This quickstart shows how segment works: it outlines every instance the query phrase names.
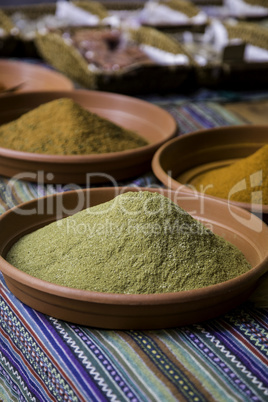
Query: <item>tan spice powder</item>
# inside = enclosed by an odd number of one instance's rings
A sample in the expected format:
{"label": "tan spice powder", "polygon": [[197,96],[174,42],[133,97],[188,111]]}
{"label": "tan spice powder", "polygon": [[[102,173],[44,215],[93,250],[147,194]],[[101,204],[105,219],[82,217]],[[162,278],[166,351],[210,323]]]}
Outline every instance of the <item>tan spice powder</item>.
{"label": "tan spice powder", "polygon": [[85,109],[71,99],[65,98],[61,98],[42,105],[31,111],[23,115],[18,119],[0,127],[0,147],[27,152],[44,154],[71,155],[97,154],[124,151],[129,149],[133,149],[147,145],[147,141],[134,132],[125,129]]}

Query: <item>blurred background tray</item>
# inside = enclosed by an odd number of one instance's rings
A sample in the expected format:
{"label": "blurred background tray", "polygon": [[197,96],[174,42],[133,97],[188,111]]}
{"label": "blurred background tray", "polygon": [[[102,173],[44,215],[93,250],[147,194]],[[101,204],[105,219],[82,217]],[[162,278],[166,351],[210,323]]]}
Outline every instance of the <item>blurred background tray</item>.
{"label": "blurred background tray", "polygon": [[6,59],[0,59],[0,82],[4,87],[4,91],[0,91],[0,95],[4,95],[7,92],[25,92],[61,90],[65,90],[67,91],[73,89],[73,83],[66,77],[64,75],[40,65],[19,61],[13,61]]}
{"label": "blurred background tray", "polygon": [[[128,94],[144,94],[152,92],[163,93],[194,90],[201,87],[216,89],[235,89],[240,90],[249,89],[268,89],[268,62],[244,62],[236,57],[235,51],[232,57],[227,58],[202,66],[192,62],[190,66],[180,66],[170,67],[162,66],[146,67],[142,66],[133,71],[128,72],[124,75],[116,74],[99,74],[96,78],[94,88],[83,79],[79,83],[88,88],[97,89]],[[46,57],[38,51],[34,39],[28,39],[18,34],[8,34],[0,40],[3,46],[0,50],[0,57],[30,57],[41,58]],[[8,19],[16,12],[20,11],[30,18],[34,19],[47,14],[54,14],[56,9],[55,3],[45,3],[39,4],[1,7],[4,13]],[[145,1],[103,1],[97,2],[109,12],[113,10],[134,12],[144,6]],[[205,26],[175,26],[157,27],[167,34],[167,37],[186,32],[193,34],[203,34]],[[220,6],[224,3],[220,0],[196,0],[191,2],[205,11],[207,6]],[[54,67],[68,75],[69,73],[56,66]]]}

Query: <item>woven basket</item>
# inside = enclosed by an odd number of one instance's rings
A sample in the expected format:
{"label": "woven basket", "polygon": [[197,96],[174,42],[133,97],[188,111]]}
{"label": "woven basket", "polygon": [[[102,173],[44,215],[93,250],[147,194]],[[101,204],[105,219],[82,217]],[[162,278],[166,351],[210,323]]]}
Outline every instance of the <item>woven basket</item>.
{"label": "woven basket", "polygon": [[219,87],[229,90],[268,90],[268,63],[266,62],[264,63],[223,63],[222,70],[223,72],[221,81]]}
{"label": "woven basket", "polygon": [[[25,15],[29,19],[36,20],[46,15],[55,15],[56,9],[56,3],[44,3],[42,4],[29,5],[25,5],[18,7],[9,7],[5,8],[5,13],[7,17],[11,17],[14,13],[19,12]],[[18,37],[18,41],[16,49],[16,57],[22,57],[39,58],[40,55],[36,47],[35,39],[30,39],[19,33]],[[87,11],[97,16],[101,19],[105,18],[108,14],[107,9],[98,2],[94,1],[73,1],[72,3],[78,7],[82,8]],[[10,19],[8,20],[12,23]]]}
{"label": "woven basket", "polygon": [[245,0],[243,1],[249,5],[254,6],[260,6],[266,8],[268,8],[268,1],[266,0]]}
{"label": "woven basket", "polygon": [[235,25],[224,24],[226,29],[228,33],[229,39],[233,39],[240,38],[246,43],[268,50],[268,29],[259,25],[252,23],[240,22]]}
{"label": "woven basket", "polygon": [[11,17],[14,13],[19,12],[23,13],[27,18],[32,19],[37,19],[44,15],[55,14],[56,8],[56,7],[55,3],[42,3],[40,4],[31,5],[11,6],[5,7],[4,12],[5,10],[5,14]]}
{"label": "woven basket", "polygon": [[144,1],[130,1],[130,2],[123,0],[119,0],[115,1],[111,0],[107,1],[100,1],[101,4],[108,10],[116,10],[118,11],[123,10],[127,10],[129,11],[142,9],[144,6]]}
{"label": "woven basket", "polygon": [[136,43],[141,44],[146,44],[174,54],[185,53],[185,51],[181,44],[177,41],[153,28],[147,27],[141,27],[135,30],[134,29],[130,30],[130,34],[132,38]]}
{"label": "woven basket", "polygon": [[14,55],[18,44],[18,36],[16,32],[16,30],[12,22],[6,13],[0,9],[0,27],[4,32],[3,36],[0,36],[0,57],[10,57]]}
{"label": "woven basket", "polygon": [[224,4],[224,0],[191,0],[193,4],[194,4],[199,7],[200,6],[223,6]]}
{"label": "woven basket", "polygon": [[[174,66],[170,67],[154,65],[136,65],[124,70],[113,72],[93,72],[88,69],[88,63],[74,47],[65,42],[59,33],[48,33],[44,35],[37,34],[36,44],[39,51],[43,58],[58,70],[62,72],[75,81],[90,89],[96,89],[124,93],[148,93],[154,91],[160,92],[177,90],[180,86],[189,76],[193,70],[192,66]],[[172,39],[162,33],[150,28],[142,28],[137,31],[128,31],[133,40],[140,44],[143,43],[154,46],[172,53],[184,53],[182,46]]]}
{"label": "woven basket", "polygon": [[196,65],[194,70],[195,82],[195,87],[204,87],[214,89],[216,89],[220,87],[223,81],[223,73],[222,64],[220,63],[218,64],[207,64],[206,66],[202,66]]}
{"label": "woven basket", "polygon": [[108,16],[108,12],[106,8],[99,2],[93,1],[73,1],[72,3],[76,6],[99,17],[101,19],[102,19]]}
{"label": "woven basket", "polygon": [[[5,8],[5,14],[9,17],[15,13],[20,12],[24,14],[28,18],[34,20],[46,15],[55,15],[56,9],[56,3],[40,3],[42,4],[27,5],[8,7]],[[72,3],[78,7],[82,8],[87,11],[100,17],[101,19],[107,17],[107,11],[105,7],[101,3],[94,1],[73,1]]]}
{"label": "woven basket", "polygon": [[[154,26],[149,24],[142,24],[145,26],[150,26],[159,30],[165,33],[178,33],[186,31],[186,30],[191,32],[198,33],[204,33],[205,29],[208,25],[207,22],[202,24],[194,24],[189,21],[189,23],[173,25],[160,23]],[[198,7],[191,2],[184,0],[159,0],[159,5],[165,5],[174,11],[178,11],[182,13],[191,18],[197,15],[200,11]]]}
{"label": "woven basket", "polygon": [[0,27],[8,34],[14,27],[14,25],[9,17],[7,13],[0,9]]}
{"label": "woven basket", "polygon": [[85,60],[76,49],[65,42],[59,33],[48,33],[43,35],[37,34],[35,41],[38,50],[42,57],[55,68],[65,74],[73,80],[78,82],[88,88],[95,88],[95,75],[89,71],[87,62]]}
{"label": "woven basket", "polygon": [[[56,4],[40,4],[36,5],[23,5],[19,7],[18,6],[8,7],[5,8],[5,14],[10,18],[14,13],[19,12],[23,14],[28,18],[33,20],[41,17],[45,15],[55,14],[56,8]],[[39,56],[33,39],[26,38],[25,36],[19,33],[17,37],[17,42],[15,54],[16,57],[22,57],[38,58]]]}
{"label": "woven basket", "polygon": [[[123,11],[121,10],[130,11],[134,11],[143,9],[145,1],[130,1],[130,2],[123,0],[119,1],[108,0],[110,1],[100,1],[99,3],[109,11]],[[153,28],[155,28],[165,33],[173,33],[182,32],[186,30],[196,33],[204,33],[207,24],[196,25],[191,24],[187,25],[172,26],[168,25],[161,25],[156,27],[150,26]],[[212,4],[216,3],[217,4],[223,0],[211,0]],[[84,0],[84,3],[89,2],[92,0]],[[210,0],[206,0],[209,2]],[[146,24],[143,26],[147,26]]]}

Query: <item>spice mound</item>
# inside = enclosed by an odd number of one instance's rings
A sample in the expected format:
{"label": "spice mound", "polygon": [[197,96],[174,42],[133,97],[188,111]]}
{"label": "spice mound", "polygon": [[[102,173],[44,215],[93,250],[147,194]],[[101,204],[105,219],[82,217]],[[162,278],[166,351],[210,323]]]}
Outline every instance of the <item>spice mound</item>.
{"label": "spice mound", "polygon": [[125,129],[85,109],[70,99],[66,98],[61,98],[42,105],[31,111],[23,115],[18,119],[0,127],[0,146],[6,148],[27,152],[46,154],[71,155],[97,154],[123,151],[136,148],[147,145],[147,141],[134,132]]}
{"label": "spice mound", "polygon": [[191,181],[191,185],[195,187],[199,191],[211,195],[235,201],[268,205],[268,145],[265,145],[253,154],[234,163],[226,167],[221,168],[209,171],[197,177]]}
{"label": "spice mound", "polygon": [[146,294],[175,292],[204,287],[228,280],[248,271],[251,267],[240,250],[230,243],[215,234],[192,217],[184,210],[167,198],[158,193],[141,191],[122,194],[110,201],[84,210],[67,218],[54,222],[23,237],[10,249],[6,258],[8,262],[28,274],[50,282],[69,287],[99,292],[127,294]]}

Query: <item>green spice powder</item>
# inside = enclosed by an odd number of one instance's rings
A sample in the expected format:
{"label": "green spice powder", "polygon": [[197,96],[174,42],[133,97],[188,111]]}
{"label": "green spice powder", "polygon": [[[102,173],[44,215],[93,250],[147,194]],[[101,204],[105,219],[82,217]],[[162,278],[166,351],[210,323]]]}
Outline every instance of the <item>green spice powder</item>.
{"label": "green spice powder", "polygon": [[86,209],[74,215],[51,224],[23,237],[12,247],[7,256],[7,261],[21,270],[35,277],[64,286],[100,292],[135,294],[144,294],[174,292],[199,288],[219,283],[235,277],[248,271],[251,267],[240,250],[222,238],[216,235],[167,198],[157,193],[141,191],[139,192],[127,192],[106,203]]}
{"label": "green spice powder", "polygon": [[0,146],[6,148],[27,152],[46,154],[73,155],[98,154],[105,153],[123,151],[140,147],[148,144],[146,140],[138,135],[134,132],[125,129],[87,110],[72,100],[67,98],[61,98],[47,103],[40,106],[23,115],[18,119],[0,127]]}

